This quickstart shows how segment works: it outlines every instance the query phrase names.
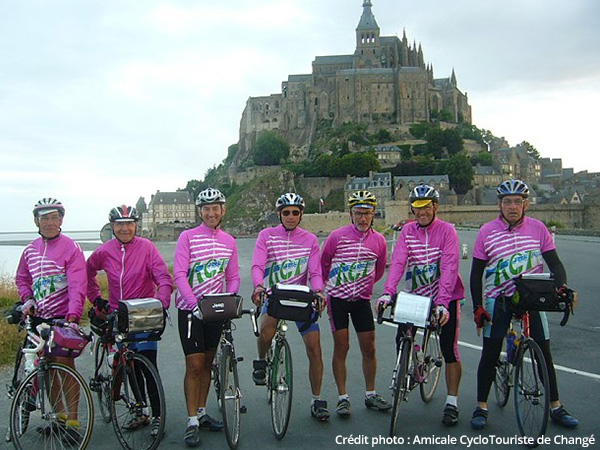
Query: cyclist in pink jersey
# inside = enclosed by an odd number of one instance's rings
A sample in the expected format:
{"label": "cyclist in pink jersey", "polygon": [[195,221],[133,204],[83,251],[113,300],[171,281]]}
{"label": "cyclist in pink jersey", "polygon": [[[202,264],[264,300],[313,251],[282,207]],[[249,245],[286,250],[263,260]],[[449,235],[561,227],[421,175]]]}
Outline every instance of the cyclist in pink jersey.
{"label": "cyclist in pink jersey", "polygon": [[[278,198],[275,205],[281,225],[263,230],[259,233],[252,258],[252,279],[254,287],[252,299],[258,306],[261,293],[277,283],[306,285],[309,281],[313,290],[322,296],[323,282],[321,271],[318,240],[315,235],[304,230],[299,227],[305,205],[303,198],[295,193],[287,193]],[[317,322],[309,324],[298,322],[296,324],[303,338],[309,360],[309,378],[312,392],[311,415],[318,420],[328,420],[329,414],[326,401],[320,399],[323,371],[322,355],[320,341],[320,330]],[[253,380],[258,385],[264,385],[266,381],[266,355],[276,331],[277,320],[266,313],[266,305],[264,305],[260,334],[258,341],[258,359],[253,362]]]}
{"label": "cyclist in pink jersey", "polygon": [[[137,209],[123,204],[112,209],[109,213],[109,221],[114,237],[97,248],[88,259],[86,264],[87,268],[88,284],[87,296],[95,307],[95,316],[104,320],[107,312],[118,309],[119,301],[145,298],[158,298],[162,303],[165,311],[169,308],[173,287],[173,283],[167,267],[156,246],[149,240],[136,235],[138,223],[141,217]],[[151,424],[150,434],[157,436],[162,415],[156,386],[153,377],[146,377],[148,396],[152,411],[144,411],[142,415],[133,417],[128,423],[124,424],[124,428],[131,431]],[[144,355],[157,368],[158,341],[140,341],[130,343],[130,348]],[[97,279],[97,271],[105,271],[108,282],[108,308],[101,294]],[[146,338],[147,334],[139,333],[135,338]]]}
{"label": "cyclist in pink jersey", "polygon": [[[33,210],[34,222],[41,237],[36,239],[26,246],[19,263],[15,279],[24,315],[32,315],[34,330],[41,322],[48,322],[52,319],[64,319],[75,324],[79,323],[82,313],[85,300],[87,282],[84,255],[79,245],[60,232],[66,208],[57,200],[52,198],[44,198],[36,203]],[[80,393],[75,386],[65,386],[67,405],[73,405],[66,418],[68,427],[78,427],[76,402]],[[49,356],[48,359],[67,365],[75,370],[74,358],[63,356]],[[67,383],[74,383],[74,380],[66,380]]]}
{"label": "cyclist in pink jersey", "polygon": [[[385,307],[390,301],[392,294],[396,293],[398,284],[403,277],[406,282],[405,291],[431,298],[435,306],[435,313],[441,327],[440,344],[445,363],[447,394],[442,420],[445,426],[455,426],[458,421],[458,394],[462,370],[458,346],[461,313],[460,303],[464,298],[464,288],[459,272],[459,240],[453,225],[436,217],[439,206],[439,192],[429,185],[419,185],[412,190],[409,196],[410,206],[416,220],[408,223],[402,229],[392,255],[389,271],[382,296],[377,303]],[[398,328],[397,341],[401,335],[402,327]]]}
{"label": "cyclist in pink jersey", "polygon": [[[525,215],[529,205],[529,187],[521,181],[512,179],[499,184],[497,191],[500,217],[483,225],[478,233],[474,247],[470,281],[471,296],[473,301],[474,318],[478,331],[484,328],[483,347],[477,374],[477,406],[471,418],[471,427],[479,431],[487,425],[488,411],[487,400],[495,372],[495,368],[513,312],[511,301],[505,301],[506,310],[495,312],[496,299],[502,294],[510,300],[516,289],[513,280],[523,273],[542,273],[544,261],[554,276],[558,292],[566,296],[567,273],[555,249],[551,235],[543,223]],[[550,348],[548,321],[545,312],[530,311],[530,335],[541,348],[547,364],[550,392],[550,417],[554,422],[567,428],[578,427],[578,420],[569,414],[560,402],[555,371]],[[485,272],[485,287],[481,284]]]}
{"label": "cyclist in pink jersey", "polygon": [[209,188],[199,192],[196,202],[202,222],[201,226],[182,232],[177,242],[174,260],[174,277],[177,288],[176,305],[178,309],[178,325],[181,343],[186,359],[186,369],[184,385],[188,417],[187,427],[184,436],[184,441],[188,447],[197,447],[200,443],[200,428],[218,432],[224,428],[223,423],[209,416],[206,410],[206,402],[210,386],[212,364],[222,331],[222,323],[203,322],[194,314],[203,295],[227,292],[237,293],[240,285],[237,245],[234,238],[220,229],[220,223],[226,211],[226,197],[217,189]]}
{"label": "cyclist in pink jersey", "polygon": [[325,289],[327,296],[328,314],[334,340],[334,349],[332,363],[333,372],[338,389],[338,401],[335,412],[341,417],[349,417],[351,413],[349,397],[346,388],[346,359],[349,348],[349,318],[351,318],[357,335],[362,357],[362,365],[365,382],[365,406],[382,411],[388,410],[393,406],[379,395],[375,388],[376,368],[375,331],[371,301],[373,285],[383,277],[387,260],[387,244],[383,235],[375,231],[372,227],[377,201],[374,195],[367,191],[357,191],[352,194],[348,201],[351,223],[332,232],[323,245],[321,259]]}

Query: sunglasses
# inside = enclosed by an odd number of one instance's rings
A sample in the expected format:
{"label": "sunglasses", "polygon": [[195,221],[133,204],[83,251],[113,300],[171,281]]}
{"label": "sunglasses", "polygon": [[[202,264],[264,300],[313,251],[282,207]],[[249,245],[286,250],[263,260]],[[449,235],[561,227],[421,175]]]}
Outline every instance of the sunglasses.
{"label": "sunglasses", "polygon": [[291,214],[294,216],[298,216],[300,215],[300,211],[298,210],[292,210],[294,211],[287,210],[283,210],[285,211],[281,211],[281,213],[282,215],[287,217],[288,216]]}

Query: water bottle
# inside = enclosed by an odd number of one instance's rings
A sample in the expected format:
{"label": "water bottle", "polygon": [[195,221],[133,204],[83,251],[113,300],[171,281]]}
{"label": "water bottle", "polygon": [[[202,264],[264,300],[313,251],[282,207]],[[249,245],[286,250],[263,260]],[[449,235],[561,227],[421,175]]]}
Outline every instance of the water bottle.
{"label": "water bottle", "polygon": [[36,355],[32,353],[25,353],[25,374],[28,374],[32,372],[35,368],[35,363]]}
{"label": "water bottle", "polygon": [[513,362],[516,351],[516,346],[515,342],[517,334],[513,329],[511,329],[508,334],[506,340],[506,345],[507,361],[511,363]]}

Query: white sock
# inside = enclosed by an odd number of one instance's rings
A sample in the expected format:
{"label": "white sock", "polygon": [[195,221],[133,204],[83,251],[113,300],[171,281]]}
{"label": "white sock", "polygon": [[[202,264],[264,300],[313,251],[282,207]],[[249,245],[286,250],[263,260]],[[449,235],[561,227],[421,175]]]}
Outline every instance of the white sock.
{"label": "white sock", "polygon": [[188,417],[188,427],[193,426],[199,426],[199,421],[197,417],[195,416],[192,416]]}
{"label": "white sock", "polygon": [[446,402],[446,404],[449,404],[456,407],[458,406],[457,403],[458,397],[456,396],[447,395]]}
{"label": "white sock", "polygon": [[315,396],[313,393],[311,401],[311,406],[313,405],[316,400],[320,400],[320,395]]}
{"label": "white sock", "polygon": [[204,407],[199,407],[197,410],[197,418],[199,419],[206,415],[206,408]]}
{"label": "white sock", "polygon": [[349,400],[349,395],[347,394],[343,394],[338,396],[338,401],[345,400],[343,399]]}
{"label": "white sock", "polygon": [[375,390],[371,391],[367,391],[366,390],[365,395],[367,398],[373,396],[377,394],[377,391]]}

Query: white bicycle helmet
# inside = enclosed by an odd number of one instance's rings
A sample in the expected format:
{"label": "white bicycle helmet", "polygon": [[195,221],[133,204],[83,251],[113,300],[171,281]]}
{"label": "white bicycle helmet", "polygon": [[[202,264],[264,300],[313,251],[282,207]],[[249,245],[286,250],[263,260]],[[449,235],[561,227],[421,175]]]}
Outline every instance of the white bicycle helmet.
{"label": "white bicycle helmet", "polygon": [[498,186],[497,191],[497,195],[499,199],[501,199],[506,196],[513,195],[518,195],[525,199],[529,197],[529,189],[527,185],[520,180],[516,179],[511,179],[503,182]]}
{"label": "white bicycle helmet", "polygon": [[62,218],[65,214],[65,209],[61,202],[53,198],[43,198],[36,203],[33,209],[33,213],[34,217],[36,217],[57,211]]}
{"label": "white bicycle helmet", "polygon": [[434,188],[428,185],[422,184],[415,187],[410,193],[409,198],[409,202],[412,206],[417,208],[422,207],[427,205],[430,201],[434,203],[439,203],[439,192]]}
{"label": "white bicycle helmet", "polygon": [[284,207],[289,206],[299,206],[300,210],[304,210],[305,206],[305,202],[301,196],[295,193],[285,193],[278,198],[275,204],[275,207],[277,212],[281,211]]}
{"label": "white bicycle helmet", "polygon": [[226,204],[226,197],[217,189],[211,188],[207,188],[199,193],[196,200],[196,205],[201,206],[211,204]]}

